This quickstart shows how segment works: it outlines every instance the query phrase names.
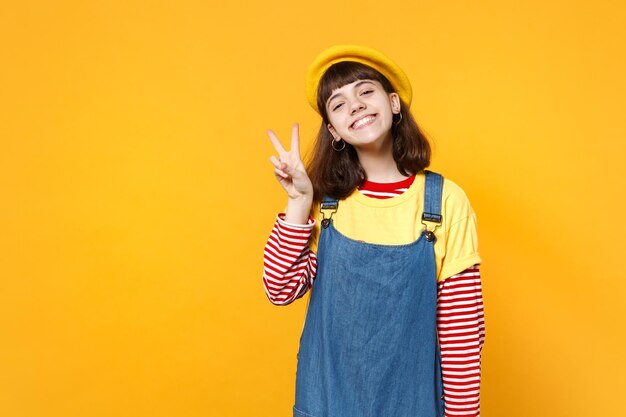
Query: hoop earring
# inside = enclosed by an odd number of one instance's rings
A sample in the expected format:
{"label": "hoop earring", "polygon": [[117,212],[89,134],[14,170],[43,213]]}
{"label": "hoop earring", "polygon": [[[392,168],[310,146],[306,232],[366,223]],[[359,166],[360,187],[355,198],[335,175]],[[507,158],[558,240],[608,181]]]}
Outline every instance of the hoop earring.
{"label": "hoop earring", "polygon": [[[334,150],[338,152],[342,151],[345,147],[345,141],[342,141],[344,140],[340,138],[339,140],[333,140],[331,144],[331,146]],[[341,143],[340,147],[336,146],[336,143]]]}
{"label": "hoop earring", "polygon": [[402,112],[398,113],[400,117],[399,117],[398,121],[394,123],[394,127],[395,126],[397,127],[400,123],[401,122],[403,117],[402,118],[402,113],[400,113]]}

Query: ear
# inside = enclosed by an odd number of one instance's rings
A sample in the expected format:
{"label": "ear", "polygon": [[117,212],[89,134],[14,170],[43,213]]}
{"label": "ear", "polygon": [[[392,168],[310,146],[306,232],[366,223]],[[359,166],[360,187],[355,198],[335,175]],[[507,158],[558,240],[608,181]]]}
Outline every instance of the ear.
{"label": "ear", "polygon": [[329,131],[334,138],[336,140],[340,140],[341,138],[337,133],[333,126],[330,124],[328,124],[327,127]]}
{"label": "ear", "polygon": [[392,111],[395,115],[401,112],[401,106],[400,99],[398,94],[394,92],[394,93],[389,94],[389,97]]}

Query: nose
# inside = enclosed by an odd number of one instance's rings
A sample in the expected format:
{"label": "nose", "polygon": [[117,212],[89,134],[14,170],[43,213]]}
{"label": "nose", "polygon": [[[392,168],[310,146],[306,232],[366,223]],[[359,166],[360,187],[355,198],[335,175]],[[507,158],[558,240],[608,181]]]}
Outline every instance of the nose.
{"label": "nose", "polygon": [[350,114],[353,115],[362,110],[366,107],[364,103],[361,101],[357,99],[353,101],[350,108]]}

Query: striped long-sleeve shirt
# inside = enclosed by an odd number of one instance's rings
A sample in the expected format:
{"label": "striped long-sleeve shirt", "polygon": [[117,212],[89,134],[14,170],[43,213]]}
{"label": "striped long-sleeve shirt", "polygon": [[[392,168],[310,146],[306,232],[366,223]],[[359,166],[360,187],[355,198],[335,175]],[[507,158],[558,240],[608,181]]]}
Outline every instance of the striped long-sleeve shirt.
{"label": "striped long-sleeve shirt", "polygon": [[[480,395],[481,355],[485,334],[480,267],[476,264],[459,273],[446,278],[438,283],[437,300],[437,328],[442,360],[442,367],[446,417],[476,417],[480,415]],[[317,256],[307,245],[315,222],[311,217],[306,225],[292,225],[284,221],[284,213],[279,213],[264,250],[264,264],[263,283],[268,298],[274,305],[286,305],[303,296],[314,284],[317,267]],[[362,193],[374,198],[388,198],[402,193],[410,184],[412,177],[402,182],[390,184],[381,184],[366,182],[360,187]]]}

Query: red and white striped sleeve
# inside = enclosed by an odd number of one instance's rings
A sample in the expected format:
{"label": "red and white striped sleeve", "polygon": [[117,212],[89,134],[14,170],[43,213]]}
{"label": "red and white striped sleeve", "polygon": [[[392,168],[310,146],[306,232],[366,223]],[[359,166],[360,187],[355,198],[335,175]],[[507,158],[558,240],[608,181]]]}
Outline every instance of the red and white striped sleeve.
{"label": "red and white striped sleeve", "polygon": [[306,225],[295,225],[284,221],[285,213],[279,213],[264,249],[264,259],[263,284],[269,301],[276,305],[286,305],[303,296],[312,285],[315,278],[317,267],[317,255],[308,247],[308,241],[316,221],[310,217]]}
{"label": "red and white striped sleeve", "polygon": [[480,417],[480,398],[481,354],[485,337],[484,316],[481,281],[478,263],[460,273],[449,277],[438,284],[437,319],[437,324],[442,360],[442,367],[445,404],[445,417]]}

